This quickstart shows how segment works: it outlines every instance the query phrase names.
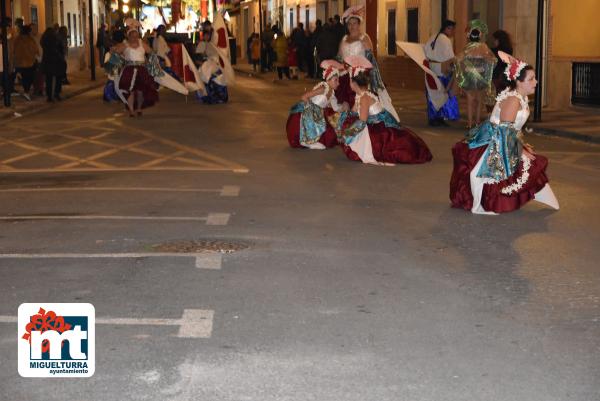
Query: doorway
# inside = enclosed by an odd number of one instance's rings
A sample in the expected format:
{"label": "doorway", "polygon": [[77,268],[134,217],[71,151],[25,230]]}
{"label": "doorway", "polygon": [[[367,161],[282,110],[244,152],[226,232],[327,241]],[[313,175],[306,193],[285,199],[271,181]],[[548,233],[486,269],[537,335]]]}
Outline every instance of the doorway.
{"label": "doorway", "polygon": [[387,41],[387,51],[388,55],[397,55],[396,36],[396,9],[389,9],[387,17],[387,30],[388,34]]}
{"label": "doorway", "polygon": [[419,8],[411,8],[407,10],[407,42],[419,43]]}

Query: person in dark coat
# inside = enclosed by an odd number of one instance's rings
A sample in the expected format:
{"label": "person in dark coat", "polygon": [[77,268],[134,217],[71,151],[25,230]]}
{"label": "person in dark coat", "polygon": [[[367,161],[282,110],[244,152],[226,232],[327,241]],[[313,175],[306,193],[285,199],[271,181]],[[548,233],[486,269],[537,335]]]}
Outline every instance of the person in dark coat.
{"label": "person in dark coat", "polygon": [[61,46],[61,53],[63,57],[64,61],[64,72],[62,78],[62,85],[71,85],[67,77],[67,67],[68,47],[68,40],[69,34],[67,26],[60,26],[57,31],[57,35]]}
{"label": "person in dark coat", "polygon": [[334,29],[336,33],[337,39],[338,44],[339,44],[346,34],[346,27],[341,23],[341,19],[339,15],[335,15],[334,18],[335,23],[334,25]]}
{"label": "person in dark coat", "polygon": [[508,86],[508,84],[504,76],[504,72],[507,65],[502,61],[498,55],[499,50],[512,56],[513,52],[513,46],[509,35],[506,31],[498,30],[492,34],[494,41],[494,47],[491,49],[498,60],[493,72],[492,81],[498,94]]}
{"label": "person in dark coat", "polygon": [[63,47],[54,28],[47,28],[40,40],[40,44],[43,52],[42,59],[42,69],[46,78],[45,80],[47,101],[52,102],[56,100],[61,100],[60,96],[62,85],[62,80],[66,71],[66,63],[63,54]]}
{"label": "person in dark coat", "polygon": [[[316,48],[318,60],[318,66],[325,60],[335,59],[337,55],[340,41],[338,40],[336,32],[333,24],[327,24],[323,28],[316,41]],[[321,75],[321,69],[319,66],[319,70],[317,76],[320,77]]]}
{"label": "person in dark coat", "polygon": [[306,56],[307,38],[304,29],[303,23],[298,23],[298,25],[292,32],[290,37],[291,41],[297,50],[298,66],[300,70],[306,72],[306,65],[305,60]]}
{"label": "person in dark coat", "polygon": [[106,52],[110,47],[108,32],[104,23],[98,28],[96,46],[98,49],[99,63],[101,67],[104,67],[104,60]]}

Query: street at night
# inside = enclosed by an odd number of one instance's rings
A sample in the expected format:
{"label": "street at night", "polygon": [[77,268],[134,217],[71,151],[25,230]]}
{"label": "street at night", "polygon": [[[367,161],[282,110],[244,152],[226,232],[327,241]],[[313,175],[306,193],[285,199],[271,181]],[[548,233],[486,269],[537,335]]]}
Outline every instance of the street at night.
{"label": "street at night", "polygon": [[[402,122],[427,142],[434,159],[428,164],[374,166],[348,160],[339,147],[321,151],[289,148],[285,128],[289,109],[314,82],[301,80],[274,82],[269,74],[254,78],[239,72],[227,105],[204,105],[163,88],[159,103],[139,117],[130,118],[121,103],[103,104],[99,88],[19,119],[3,120],[0,130],[0,361],[0,399],[8,401],[33,400],[375,400],[460,400],[597,401],[600,397],[600,217],[595,211],[600,200],[600,149],[595,144],[526,132],[527,142],[549,159],[548,176],[560,204],[560,211],[532,201],[515,212],[486,217],[450,207],[448,196],[453,147],[467,132],[462,121],[447,127],[428,127],[423,93],[391,87],[389,91]],[[24,379],[17,374],[16,310],[24,302],[93,303],[96,317],[96,371],[90,379]]]}

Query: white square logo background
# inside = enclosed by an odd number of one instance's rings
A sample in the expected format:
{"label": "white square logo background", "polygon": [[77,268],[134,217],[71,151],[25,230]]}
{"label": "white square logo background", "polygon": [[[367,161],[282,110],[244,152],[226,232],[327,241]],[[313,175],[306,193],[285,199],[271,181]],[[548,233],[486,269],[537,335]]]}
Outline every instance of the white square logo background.
{"label": "white square logo background", "polygon": [[[45,303],[24,303],[19,306],[18,311],[18,372],[23,377],[90,377],[94,374],[95,366],[95,309],[93,305],[88,303]],[[88,346],[87,359],[84,361],[87,365],[87,372],[83,373],[52,373],[51,370],[63,370],[60,366],[62,360],[57,360],[54,359],[42,361],[50,363],[56,362],[59,365],[55,368],[32,368],[29,363],[40,360],[31,360],[31,349],[29,341],[23,338],[23,335],[27,333],[26,327],[30,322],[31,316],[37,315],[41,307],[47,312],[52,311],[58,316],[80,316],[87,317],[87,342]],[[83,362],[77,360],[64,362]]]}

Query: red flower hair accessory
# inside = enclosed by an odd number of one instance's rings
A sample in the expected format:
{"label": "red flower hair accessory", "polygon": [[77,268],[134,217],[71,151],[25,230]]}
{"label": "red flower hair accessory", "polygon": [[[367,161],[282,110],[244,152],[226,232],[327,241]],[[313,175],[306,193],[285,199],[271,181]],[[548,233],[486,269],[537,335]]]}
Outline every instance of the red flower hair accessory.
{"label": "red flower hair accessory", "polygon": [[505,75],[509,81],[515,81],[519,76],[521,72],[528,64],[524,62],[513,57],[505,52],[499,51],[498,55],[502,61],[506,63],[507,65],[504,72]]}
{"label": "red flower hair accessory", "polygon": [[339,76],[341,71],[344,70],[344,66],[340,63],[335,60],[325,60],[319,65],[323,70],[323,79],[326,81],[335,76]]}
{"label": "red flower hair accessory", "polygon": [[353,6],[348,8],[343,14],[342,16],[342,20],[346,23],[351,18],[356,18],[360,21],[362,22],[364,18],[364,5],[356,5],[358,6]]}
{"label": "red flower hair accessory", "polygon": [[363,56],[357,55],[353,55],[345,57],[344,61],[349,67],[350,78],[357,76],[361,72],[367,71],[373,68],[373,66],[369,60]]}

